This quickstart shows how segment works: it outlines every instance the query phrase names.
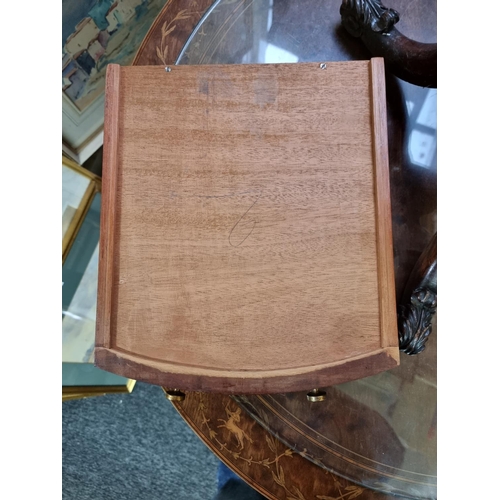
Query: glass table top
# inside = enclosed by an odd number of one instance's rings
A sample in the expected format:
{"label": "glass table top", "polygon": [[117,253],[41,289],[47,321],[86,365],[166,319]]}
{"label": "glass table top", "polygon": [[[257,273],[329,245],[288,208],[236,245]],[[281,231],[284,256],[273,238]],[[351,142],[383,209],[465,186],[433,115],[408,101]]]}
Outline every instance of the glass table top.
{"label": "glass table top", "polygon": [[[411,357],[401,353],[401,366],[382,374],[327,389],[328,411],[323,410],[324,422],[315,421],[314,431],[320,436],[319,442],[332,451],[327,467],[355,482],[377,490],[415,498],[436,498],[436,422],[437,418],[436,343],[436,324],[424,353]],[[340,26],[339,0],[220,0],[209,9],[193,32],[179,56],[176,64],[231,64],[315,62],[369,59],[370,55],[359,40],[351,38]],[[436,176],[436,90],[417,87],[387,75],[388,128],[390,148],[391,188],[397,293],[399,297],[415,260],[436,230],[435,180]],[[403,16],[397,27],[402,33],[421,42],[436,43],[435,2],[427,2],[430,8],[421,10],[422,16],[428,11],[430,18],[417,24]],[[304,422],[314,409],[307,403],[297,405],[297,398],[290,395],[275,395],[260,398]],[[390,6],[401,12],[405,12],[405,2],[395,0]],[[336,414],[343,414],[342,425],[336,425]],[[384,428],[385,436],[373,437]],[[346,423],[345,415],[353,415]],[[359,417],[364,411],[365,421]]]}

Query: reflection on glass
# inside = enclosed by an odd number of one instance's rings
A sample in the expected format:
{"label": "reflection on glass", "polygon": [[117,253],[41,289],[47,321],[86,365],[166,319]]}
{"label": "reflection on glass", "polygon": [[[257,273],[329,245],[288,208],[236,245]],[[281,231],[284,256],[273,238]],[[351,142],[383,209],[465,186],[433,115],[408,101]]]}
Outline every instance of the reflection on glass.
{"label": "reflection on glass", "polygon": [[63,278],[62,327],[62,362],[92,363],[95,338],[95,327],[97,295],[98,248],[100,224],[100,210],[101,194],[97,193],[94,198],[63,266],[62,274]]}
{"label": "reflection on glass", "polygon": [[265,63],[296,63],[299,59],[299,57],[288,51],[269,43],[261,42],[261,46],[262,46],[264,50],[264,54],[263,59]]}
{"label": "reflection on glass", "polygon": [[407,111],[409,116],[410,116],[414,107],[414,102],[410,100],[406,100]]}
{"label": "reflection on glass", "polygon": [[69,167],[63,164],[62,167],[62,238],[63,238],[74,220],[78,215],[82,208],[82,204],[85,204],[85,197],[87,190],[91,183],[91,179],[76,170]]}
{"label": "reflection on glass", "polygon": [[437,93],[435,89],[420,89],[422,90],[415,100],[406,100],[408,116],[407,152],[410,164],[427,169],[436,168],[437,128],[437,108],[436,104]]}
{"label": "reflection on glass", "polygon": [[413,164],[426,168],[430,168],[434,156],[436,152],[436,138],[435,134],[432,134],[418,130],[412,130],[410,134],[409,142],[408,146],[410,159]]}
{"label": "reflection on glass", "polygon": [[63,388],[80,387],[102,388],[104,392],[112,387],[119,388],[121,392],[130,392],[128,379],[99,369],[93,366],[94,358],[99,248],[101,193],[96,193],[93,199],[63,266],[62,273],[63,288],[62,293],[62,382]]}
{"label": "reflection on glass", "polygon": [[[399,477],[404,478],[406,483],[401,482],[398,487],[404,486],[404,491],[413,498],[434,498],[436,491],[437,434],[437,417],[436,318],[433,318],[433,333],[429,338],[425,351],[417,356],[401,355],[401,363],[399,367],[381,374],[336,386],[336,389],[347,395],[364,407],[374,410],[393,430],[403,448],[401,459],[394,463],[394,457],[378,456],[375,449],[363,450],[362,435],[356,444],[351,445],[350,450],[392,467],[391,472],[395,479]],[[392,486],[389,480],[385,487]]]}
{"label": "reflection on glass", "polygon": [[268,0],[269,4],[268,12],[267,25],[267,31],[269,32],[271,28],[273,19],[273,0]]}
{"label": "reflection on glass", "polygon": [[[264,63],[294,63],[299,61],[299,57],[292,53],[275,45],[270,44],[263,40],[260,40],[258,46],[258,60]],[[254,55],[254,49],[250,50],[243,56],[241,61],[243,64],[252,63]]]}
{"label": "reflection on glass", "polygon": [[63,331],[62,360],[65,362],[75,362],[86,363],[93,362],[93,353],[95,341],[95,330],[97,295],[97,281],[98,259],[99,247],[97,245],[88,264],[84,270],[79,284],[69,305],[68,309],[62,311],[63,315],[62,325]]}
{"label": "reflection on glass", "polygon": [[435,130],[437,121],[437,94],[435,90],[429,90],[423,104],[418,116],[417,121],[418,124],[431,128]]}

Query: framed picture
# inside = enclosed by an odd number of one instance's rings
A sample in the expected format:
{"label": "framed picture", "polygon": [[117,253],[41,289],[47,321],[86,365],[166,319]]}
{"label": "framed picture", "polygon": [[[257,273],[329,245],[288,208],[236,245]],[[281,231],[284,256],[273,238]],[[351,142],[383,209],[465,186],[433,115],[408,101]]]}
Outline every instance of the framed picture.
{"label": "framed picture", "polygon": [[73,161],[62,155],[62,256],[64,261],[71,243],[96,191],[100,189],[101,183],[99,178]]}
{"label": "framed picture", "polygon": [[81,0],[77,2],[70,0],[63,0],[62,5],[62,114],[63,150],[76,161],[81,164],[101,146],[103,141],[104,99],[104,89],[106,66],[110,63],[129,65],[146,34],[166,0]]}
{"label": "framed picture", "polygon": [[63,400],[115,392],[131,392],[135,381],[112,374],[94,367],[95,324],[96,316],[101,199],[101,184],[99,178],[71,161],[63,157],[63,213],[62,217],[63,231],[62,300],[62,390]]}

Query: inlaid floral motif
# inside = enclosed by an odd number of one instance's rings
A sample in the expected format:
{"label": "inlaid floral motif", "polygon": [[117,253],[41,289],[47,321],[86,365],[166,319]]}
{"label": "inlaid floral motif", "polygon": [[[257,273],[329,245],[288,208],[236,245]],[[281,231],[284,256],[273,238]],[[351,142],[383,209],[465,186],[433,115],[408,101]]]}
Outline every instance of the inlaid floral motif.
{"label": "inlaid floral motif", "polygon": [[[202,393],[197,393],[198,407],[201,418],[201,429],[207,438],[218,447],[222,455],[237,462],[242,461],[249,465],[260,466],[270,470],[274,482],[283,490],[286,500],[352,500],[361,496],[365,488],[355,485],[345,485],[334,475],[325,470],[325,474],[329,477],[327,482],[329,495],[318,495],[312,496],[306,492],[301,491],[286,473],[287,467],[283,467],[282,460],[292,460],[296,457],[307,457],[307,450],[297,453],[288,447],[283,450],[284,446],[277,438],[266,433],[265,437],[267,448],[262,447],[264,458],[251,455],[249,451],[250,445],[254,443],[251,436],[243,428],[241,424],[242,418],[242,409],[233,401],[228,401],[225,407],[226,418],[213,422],[207,416],[207,404]],[[334,490],[338,490],[338,495],[331,497],[332,485]]]}
{"label": "inlaid floral motif", "polygon": [[161,30],[161,37],[160,46],[156,46],[156,53],[161,62],[165,65],[169,64],[168,59],[168,36],[175,30],[177,26],[175,23],[178,21],[188,19],[192,16],[199,13],[197,12],[190,12],[186,9],[184,9],[179,11],[175,17],[171,21],[163,23]]}

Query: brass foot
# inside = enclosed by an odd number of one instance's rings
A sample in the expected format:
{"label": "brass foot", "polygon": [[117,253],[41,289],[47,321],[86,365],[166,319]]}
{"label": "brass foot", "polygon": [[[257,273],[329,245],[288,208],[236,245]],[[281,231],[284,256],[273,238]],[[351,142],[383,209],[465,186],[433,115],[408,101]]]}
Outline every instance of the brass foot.
{"label": "brass foot", "polygon": [[171,401],[183,401],[185,398],[185,393],[181,391],[178,389],[170,389],[162,388],[165,393],[167,399]]}
{"label": "brass foot", "polygon": [[318,389],[313,389],[313,390],[307,393],[307,400],[311,402],[317,402],[324,401],[326,398],[326,392]]}

